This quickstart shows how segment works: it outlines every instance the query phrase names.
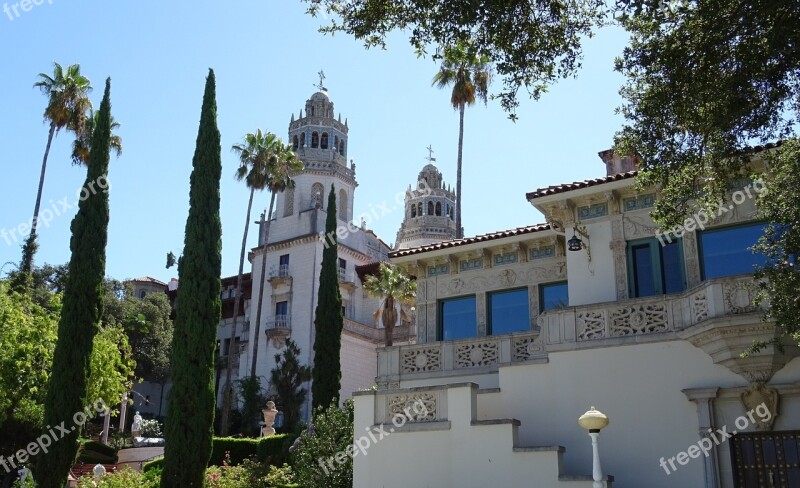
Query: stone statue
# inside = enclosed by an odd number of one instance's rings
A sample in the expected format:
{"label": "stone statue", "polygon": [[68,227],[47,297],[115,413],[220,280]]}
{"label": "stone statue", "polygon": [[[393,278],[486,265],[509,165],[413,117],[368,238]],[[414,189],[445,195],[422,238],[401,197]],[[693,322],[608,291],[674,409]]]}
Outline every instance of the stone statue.
{"label": "stone statue", "polygon": [[279,412],[275,407],[275,403],[272,401],[268,401],[266,404],[266,408],[262,410],[263,418],[261,433],[261,437],[268,437],[277,433],[274,427],[275,419]]}
{"label": "stone statue", "polygon": [[134,438],[141,437],[141,434],[143,418],[137,410],[133,418],[133,422],[131,428],[131,433]]}

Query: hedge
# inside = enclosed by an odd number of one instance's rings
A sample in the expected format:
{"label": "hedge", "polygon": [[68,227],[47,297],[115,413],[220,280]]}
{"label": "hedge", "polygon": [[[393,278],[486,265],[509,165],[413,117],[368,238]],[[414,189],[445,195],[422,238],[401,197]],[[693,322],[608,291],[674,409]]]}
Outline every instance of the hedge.
{"label": "hedge", "polygon": [[255,439],[245,438],[214,438],[211,457],[208,465],[222,466],[226,452],[230,452],[230,464],[237,465],[247,458],[255,457],[262,462],[270,462],[267,464],[280,466],[285,462],[288,449],[294,439],[290,434],[280,434],[264,438]]}
{"label": "hedge", "polygon": [[82,442],[81,449],[85,451],[91,451],[106,455],[107,456],[113,456],[117,455],[117,451],[115,449],[100,442],[89,440],[90,441]]}
{"label": "hedge", "polygon": [[118,458],[116,450],[99,442],[93,441],[87,441],[80,445],[76,461],[88,464],[117,464]]}
{"label": "hedge", "polygon": [[[280,466],[287,461],[288,449],[296,437],[291,434],[280,434],[258,439],[228,437],[224,438],[214,437],[212,447],[212,454],[208,466],[222,466],[226,452],[230,452],[230,465],[237,465],[247,458],[256,457],[259,461],[273,465]],[[143,468],[144,472],[163,467],[163,457],[144,464]]]}

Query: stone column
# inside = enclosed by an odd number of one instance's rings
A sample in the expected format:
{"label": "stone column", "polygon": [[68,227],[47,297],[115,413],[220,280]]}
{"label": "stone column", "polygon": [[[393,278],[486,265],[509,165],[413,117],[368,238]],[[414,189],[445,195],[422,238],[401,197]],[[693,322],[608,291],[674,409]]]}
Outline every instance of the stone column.
{"label": "stone column", "polygon": [[[696,404],[699,426],[699,436],[706,439],[715,428],[713,404],[713,400],[718,397],[719,388],[704,388],[702,389],[693,389],[683,390],[683,392],[689,400]],[[710,455],[703,457],[704,465],[704,488],[720,488],[719,475],[719,453],[715,442]]]}

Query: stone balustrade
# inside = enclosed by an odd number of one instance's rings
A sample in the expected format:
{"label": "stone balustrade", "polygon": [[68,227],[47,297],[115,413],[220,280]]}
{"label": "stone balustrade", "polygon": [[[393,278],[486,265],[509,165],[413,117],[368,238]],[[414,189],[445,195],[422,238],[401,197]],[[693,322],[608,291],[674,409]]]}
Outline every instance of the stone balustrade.
{"label": "stone balustrade", "polygon": [[538,317],[537,322],[549,350],[569,349],[603,341],[613,344],[654,340],[664,340],[656,334],[674,333],[708,320],[757,311],[754,303],[755,289],[752,276],[709,280],[694,288],[681,293],[564,308],[545,312]]}

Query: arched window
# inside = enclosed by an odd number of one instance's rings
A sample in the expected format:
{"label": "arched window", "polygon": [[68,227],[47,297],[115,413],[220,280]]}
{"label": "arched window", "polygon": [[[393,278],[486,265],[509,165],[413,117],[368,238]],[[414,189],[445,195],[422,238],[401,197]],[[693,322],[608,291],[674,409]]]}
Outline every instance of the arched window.
{"label": "arched window", "polygon": [[321,138],[321,143],[320,145],[321,149],[328,149],[328,141],[329,137],[327,132],[323,132]]}
{"label": "arched window", "polygon": [[435,213],[437,216],[441,216],[442,215],[442,211],[441,202],[436,202],[435,207]]}
{"label": "arched window", "polygon": [[417,204],[417,214],[418,216],[422,216],[423,214],[423,209],[422,204],[421,202]]}
{"label": "arched window", "polygon": [[301,133],[300,136],[300,147],[305,147],[305,133]]}
{"label": "arched window", "polygon": [[296,134],[293,138],[292,146],[293,150],[297,150],[299,145],[299,140],[297,135]]}
{"label": "arched window", "polygon": [[348,195],[345,189],[340,189],[339,194],[339,207],[338,211],[339,213],[338,217],[340,220],[347,221],[348,219]]}
{"label": "arched window", "polygon": [[295,197],[294,192],[294,188],[288,188],[284,193],[284,216],[289,216],[293,214],[294,198]]}
{"label": "arched window", "polygon": [[314,148],[318,148],[319,142],[319,137],[317,132],[312,132],[311,139],[311,147]]}
{"label": "arched window", "polygon": [[448,203],[446,206],[446,215],[452,219],[452,215],[451,211],[452,211],[450,206]]}
{"label": "arched window", "polygon": [[315,114],[315,107],[311,105],[310,110],[308,115],[310,116],[314,116]]}
{"label": "arched window", "polygon": [[323,196],[324,188],[321,183],[313,183],[311,191],[311,208],[323,208]]}
{"label": "arched window", "polygon": [[434,205],[432,201],[428,201],[427,206],[427,215],[433,215],[434,213]]}
{"label": "arched window", "polygon": [[339,153],[343,155],[345,154],[345,145],[344,140],[340,140],[342,141],[339,141]]}
{"label": "arched window", "polygon": [[410,213],[410,217],[412,218],[416,217],[417,213],[416,212],[416,204],[411,203]]}
{"label": "arched window", "polygon": [[335,134],[334,139],[333,149],[336,151],[338,151],[339,143],[338,135],[337,137]]}

